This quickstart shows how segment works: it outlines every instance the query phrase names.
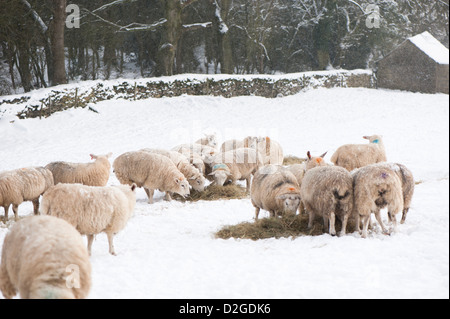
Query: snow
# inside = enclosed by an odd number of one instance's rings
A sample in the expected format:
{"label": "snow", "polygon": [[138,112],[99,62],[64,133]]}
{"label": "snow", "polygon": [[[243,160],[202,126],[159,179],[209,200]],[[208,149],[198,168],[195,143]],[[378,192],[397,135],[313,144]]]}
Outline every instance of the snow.
{"label": "snow", "polygon": [[449,50],[441,43],[428,32],[426,31],[410,38],[407,39],[411,42],[430,57],[432,59],[436,62],[440,64],[449,64]]}
{"label": "snow", "polygon": [[[97,235],[92,248],[93,283],[89,298],[384,298],[449,298],[449,108],[448,95],[354,88],[336,88],[311,90],[291,96],[272,99],[251,96],[231,98],[207,96],[187,96],[131,101],[104,101],[94,105],[99,114],[83,109],[75,109],[55,114],[46,119],[0,120],[1,152],[0,171],[34,165],[44,165],[52,161],[88,162],[90,153],[105,154],[112,151],[114,158],[127,151],[149,147],[169,149],[179,144],[192,142],[207,132],[216,132],[220,142],[230,138],[252,135],[267,135],[280,142],[286,154],[304,157],[307,151],[317,155],[327,151],[326,161],[340,145],[348,143],[364,143],[363,135],[382,134],[389,161],[402,163],[410,168],[418,182],[406,223],[398,226],[398,231],[390,236],[383,235],[378,227],[364,240],[355,232],[341,238],[327,235],[265,240],[216,239],[213,234],[224,226],[252,220],[255,214],[250,199],[187,203],[163,201],[163,193],[155,192],[155,204],[148,204],[144,190],[138,188],[136,209],[126,228],[115,236],[116,256],[109,255],[106,234]],[[31,202],[19,206],[19,216],[31,215],[33,210]],[[0,243],[8,230],[4,224],[0,229]],[[119,184],[112,171],[109,184]],[[383,220],[387,222],[387,214],[383,212]],[[268,217],[266,211],[260,217]]]}

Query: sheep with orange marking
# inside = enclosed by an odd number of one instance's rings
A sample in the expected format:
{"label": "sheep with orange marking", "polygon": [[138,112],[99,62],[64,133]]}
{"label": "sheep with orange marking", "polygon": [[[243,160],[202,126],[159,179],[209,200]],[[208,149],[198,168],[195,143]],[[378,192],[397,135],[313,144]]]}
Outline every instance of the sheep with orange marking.
{"label": "sheep with orange marking", "polygon": [[[286,167],[289,171],[293,173],[296,178],[298,182],[300,187],[301,187],[302,181],[306,171],[312,168],[319,166],[326,166],[328,165],[323,159],[327,153],[328,152],[326,152],[319,156],[311,156],[310,152],[308,150],[307,154],[307,158],[306,161],[300,164],[296,164],[290,165]],[[301,213],[305,211],[304,207],[303,202],[301,202],[299,208],[299,213]]]}
{"label": "sheep with orange marking", "polygon": [[261,209],[268,211],[273,218],[278,215],[289,214],[295,214],[300,204],[300,191],[298,183],[294,175],[288,170],[282,166],[269,164],[260,168],[254,175],[251,187],[251,200],[252,204],[255,208],[255,220],[257,220]]}
{"label": "sheep with orange marking", "polygon": [[150,205],[153,203],[153,198],[154,190],[158,189],[162,192],[169,192],[176,193],[184,197],[190,194],[189,184],[185,177],[168,157],[158,154],[139,151],[125,153],[116,158],[113,164],[113,169],[116,176],[120,183],[131,185],[134,183],[139,187],[143,187],[147,194]]}

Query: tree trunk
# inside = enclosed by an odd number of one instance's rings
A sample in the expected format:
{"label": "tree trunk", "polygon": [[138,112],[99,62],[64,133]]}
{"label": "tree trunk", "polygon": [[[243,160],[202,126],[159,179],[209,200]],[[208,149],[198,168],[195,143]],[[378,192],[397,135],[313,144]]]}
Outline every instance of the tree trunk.
{"label": "tree trunk", "polygon": [[167,20],[164,27],[163,35],[161,40],[161,44],[159,49],[160,71],[161,75],[173,75],[175,61],[175,57],[177,50],[178,42],[182,32],[182,23],[181,19],[182,7],[180,0],[165,0],[165,16]]}
{"label": "tree trunk", "polygon": [[51,85],[65,84],[67,81],[65,66],[64,34],[65,21],[66,17],[66,0],[52,0],[53,19],[50,24],[49,29],[49,34],[51,46],[52,61],[49,62],[49,68],[52,63],[52,74],[48,74],[52,77],[49,78]]}

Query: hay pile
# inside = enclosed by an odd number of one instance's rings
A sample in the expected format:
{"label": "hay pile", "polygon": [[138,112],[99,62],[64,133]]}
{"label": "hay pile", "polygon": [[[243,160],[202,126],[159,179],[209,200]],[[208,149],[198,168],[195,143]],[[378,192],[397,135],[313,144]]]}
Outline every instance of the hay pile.
{"label": "hay pile", "polygon": [[[323,227],[323,218],[319,217],[314,220],[313,227],[309,230],[307,226],[309,218],[305,213],[300,215],[288,215],[281,217],[262,218],[253,222],[246,222],[235,225],[226,226],[220,230],[215,234],[216,238],[226,239],[233,238],[250,239],[254,240],[272,238],[307,236],[315,236],[324,234]],[[355,221],[350,218],[347,227],[347,232],[353,232],[355,228]],[[338,234],[341,229],[342,225],[339,219],[337,217],[335,226]]]}
{"label": "hay pile", "polygon": [[206,200],[210,201],[224,199],[240,199],[248,197],[245,188],[239,185],[235,184],[230,184],[222,186],[212,185],[207,186],[203,192],[199,192],[192,189],[190,194],[187,198],[183,198],[175,193],[173,198],[182,201],[193,201]]}

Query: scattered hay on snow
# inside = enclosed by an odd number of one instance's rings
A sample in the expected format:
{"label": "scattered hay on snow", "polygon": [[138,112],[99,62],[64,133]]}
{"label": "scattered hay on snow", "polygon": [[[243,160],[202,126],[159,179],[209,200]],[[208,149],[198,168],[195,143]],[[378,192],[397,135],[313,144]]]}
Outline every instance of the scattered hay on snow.
{"label": "scattered hay on snow", "polygon": [[239,185],[235,184],[229,184],[223,186],[211,185],[207,186],[204,191],[200,192],[196,191],[192,189],[190,194],[188,197],[184,198],[176,194],[174,194],[173,198],[182,201],[189,201],[208,200],[208,201],[224,199],[240,199],[248,197],[245,188]]}
{"label": "scattered hay on snow", "polygon": [[[311,229],[307,229],[309,216],[305,214],[299,215],[286,215],[282,217],[276,217],[264,218],[257,220],[254,222],[245,222],[235,225],[225,226],[215,234],[216,238],[226,239],[233,238],[250,239],[254,240],[272,238],[308,236],[315,236],[324,234],[323,227],[322,218],[316,218]],[[355,223],[353,219],[350,219],[347,225],[347,231],[353,232],[355,228]],[[341,226],[341,222],[337,217],[336,222],[336,230],[340,232]]]}

